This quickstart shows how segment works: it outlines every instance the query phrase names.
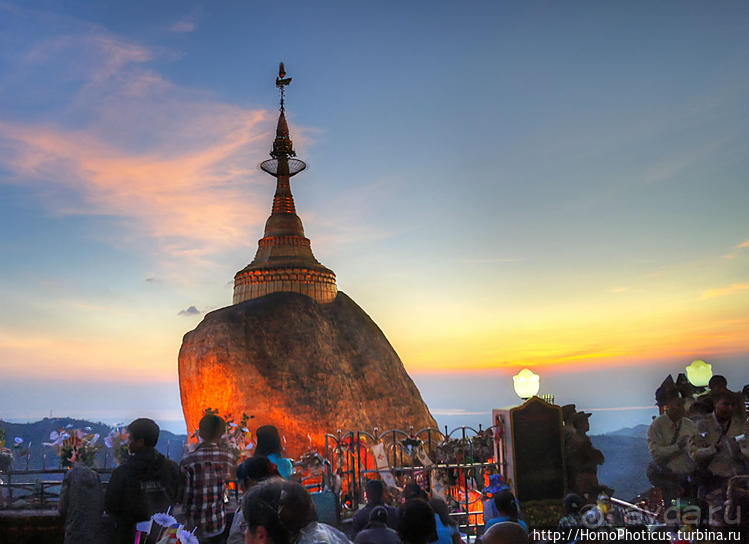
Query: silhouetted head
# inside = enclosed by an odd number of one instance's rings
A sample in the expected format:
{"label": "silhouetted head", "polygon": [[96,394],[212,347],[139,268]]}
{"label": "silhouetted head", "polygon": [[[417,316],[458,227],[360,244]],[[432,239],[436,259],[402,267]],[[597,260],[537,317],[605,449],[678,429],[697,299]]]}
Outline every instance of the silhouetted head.
{"label": "silhouetted head", "polygon": [[420,499],[426,501],[428,497],[425,491],[415,482],[408,482],[404,487],[402,495],[404,502],[413,499]]}
{"label": "silhouetted head", "polygon": [[153,420],[146,418],[139,418],[130,423],[127,428],[129,435],[128,447],[131,452],[135,453],[144,449],[154,448],[157,444],[160,431],[159,427]]}
{"label": "silhouetted head", "polygon": [[425,544],[437,540],[436,523],[434,512],[427,502],[421,499],[409,499],[400,508],[398,527],[398,532],[403,542],[409,544]]}
{"label": "silhouetted head", "polygon": [[272,425],[265,425],[258,428],[256,432],[257,439],[257,443],[255,451],[255,455],[260,455],[281,454],[281,440],[278,429]]}
{"label": "silhouetted head", "polygon": [[266,456],[253,456],[243,461],[237,468],[237,479],[244,488],[247,488],[270,477],[279,475],[278,471],[274,464],[270,462]]}
{"label": "silhouetted head", "polygon": [[217,442],[225,432],[226,426],[225,420],[217,415],[209,413],[202,417],[199,423],[199,436],[206,442]]}
{"label": "silhouetted head", "polygon": [[528,533],[522,526],[514,522],[501,522],[491,526],[482,536],[481,539],[483,544],[528,544]]}
{"label": "silhouetted head", "polygon": [[671,391],[676,390],[676,386],[671,375],[668,375],[657,389],[656,388],[655,394],[656,404],[659,406],[663,406],[665,403],[664,399]]}
{"label": "silhouetted head", "polygon": [[733,395],[727,391],[728,390],[719,392],[717,396],[714,397],[715,404],[714,411],[716,419],[721,422],[725,422],[731,419],[734,411],[734,404],[735,400]]}
{"label": "silhouetted head", "polygon": [[684,416],[684,405],[683,400],[678,391],[672,391],[666,396],[664,406],[666,412],[671,420],[678,421]]}
{"label": "silhouetted head", "polygon": [[383,523],[387,524],[388,520],[388,511],[384,506],[380,505],[373,508],[370,514],[369,522],[376,522]]}
{"label": "silhouetted head", "polygon": [[292,544],[304,526],[317,519],[316,510],[309,494],[302,485],[296,482],[279,478],[270,478],[259,483],[248,490],[245,494],[242,506],[242,513],[247,524],[246,544]]}
{"label": "silhouetted head", "polygon": [[377,505],[384,504],[384,494],[385,488],[384,484],[381,480],[371,479],[367,481],[365,488],[367,500],[367,503],[371,505]]}
{"label": "silhouetted head", "polygon": [[507,516],[512,520],[518,520],[518,509],[515,497],[511,491],[506,489],[497,493],[493,498],[494,503],[499,513]]}
{"label": "silhouetted head", "polygon": [[727,381],[725,377],[721,375],[715,375],[710,378],[708,385],[711,391],[719,392],[727,390]]}

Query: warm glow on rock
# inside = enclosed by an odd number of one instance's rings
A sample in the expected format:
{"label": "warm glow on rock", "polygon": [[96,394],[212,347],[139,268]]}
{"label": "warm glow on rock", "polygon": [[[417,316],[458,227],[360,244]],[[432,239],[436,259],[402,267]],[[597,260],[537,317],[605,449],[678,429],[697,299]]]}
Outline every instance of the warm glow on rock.
{"label": "warm glow on rock", "polygon": [[310,448],[309,433],[316,449],[323,450],[325,433],[335,434],[338,429],[371,431],[376,426],[381,429],[437,427],[435,422],[393,348],[377,326],[351,299],[341,292],[330,304],[321,304],[308,297],[293,293],[276,293],[209,313],[195,330],[185,335],[179,358],[179,371],[182,403],[188,430],[195,429],[205,409],[210,408],[238,419],[245,413],[252,417],[250,424],[251,431],[263,424],[275,424],[287,441],[287,454],[297,457]]}

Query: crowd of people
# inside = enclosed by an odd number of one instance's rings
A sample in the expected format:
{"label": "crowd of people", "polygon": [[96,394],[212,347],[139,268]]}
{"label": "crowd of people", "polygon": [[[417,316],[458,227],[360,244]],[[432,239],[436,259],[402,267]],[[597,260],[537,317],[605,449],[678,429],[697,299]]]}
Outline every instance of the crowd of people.
{"label": "crowd of people", "polygon": [[[348,536],[334,527],[319,521],[312,496],[300,483],[292,479],[293,464],[283,456],[279,431],[272,425],[258,428],[255,454],[236,466],[233,457],[220,445],[226,424],[218,415],[208,413],[201,420],[199,426],[200,443],[177,464],[156,450],[160,429],[151,419],[137,419],[128,426],[130,455],[112,474],[104,493],[98,474],[74,458],[63,482],[59,506],[65,521],[65,543],[101,543],[133,544],[139,531],[154,514],[171,514],[192,531],[200,544],[349,544],[462,544],[462,538],[444,500],[430,496],[415,482],[406,484],[398,505],[393,505],[382,479],[368,479],[366,485],[366,504],[354,514]],[[486,544],[528,544],[527,525],[520,519],[517,501],[508,489],[493,496],[493,517],[487,517],[483,539]],[[242,495],[241,504],[235,512],[226,512],[225,490],[229,482],[237,482]],[[102,520],[104,511],[113,522],[109,533],[104,529]]]}
{"label": "crowd of people", "polygon": [[652,484],[661,490],[665,508],[687,503],[699,505],[706,516],[701,522],[716,525],[723,525],[732,521],[747,523],[747,519],[729,520],[733,512],[739,516],[749,514],[749,440],[744,439],[749,431],[744,395],[729,391],[725,377],[717,375],[710,379],[707,392],[698,395],[686,380],[666,380],[656,392],[656,401],[662,412],[649,426],[647,441],[652,460],[646,472]]}
{"label": "crowd of people", "polygon": [[[199,421],[199,444],[183,456],[179,464],[156,451],[160,429],[151,419],[137,419],[128,426],[130,455],[112,473],[106,488],[101,483],[98,474],[74,458],[61,487],[59,509],[65,520],[65,543],[114,542],[118,544],[133,544],[142,524],[158,513],[170,514],[194,533],[200,544],[345,544],[462,544],[462,536],[442,496],[431,496],[415,482],[407,483],[395,505],[382,479],[367,479],[365,487],[366,504],[355,512],[346,533],[319,521],[313,496],[293,477],[293,463],[283,456],[279,430],[268,424],[257,429],[254,455],[238,464],[221,442],[227,428],[224,419],[210,412]],[[652,460],[647,470],[648,478],[661,491],[666,508],[686,500],[701,506],[706,515],[701,523],[725,524],[727,515],[747,516],[749,508],[749,427],[742,395],[729,391],[724,377],[714,376],[706,393],[698,394],[678,382],[664,382],[655,395],[662,414],[651,423],[647,439]],[[487,544],[528,543],[528,529],[514,494],[505,486],[494,491],[483,507],[484,530],[481,539]],[[586,436],[588,414],[575,411],[574,406],[566,413],[568,453],[592,450],[586,458],[572,468],[571,491],[602,489],[592,477],[599,462]],[[560,529],[584,525],[582,506],[591,502],[591,497],[577,491],[565,497]],[[236,511],[227,512],[225,494],[229,482],[235,482],[243,496]],[[109,532],[102,527],[103,513],[111,522]],[[742,518],[732,522],[748,523]]]}

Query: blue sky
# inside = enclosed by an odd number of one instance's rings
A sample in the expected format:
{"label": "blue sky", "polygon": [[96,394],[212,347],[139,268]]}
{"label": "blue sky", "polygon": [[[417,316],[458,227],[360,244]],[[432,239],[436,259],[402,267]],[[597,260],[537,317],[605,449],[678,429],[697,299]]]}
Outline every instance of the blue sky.
{"label": "blue sky", "polygon": [[[0,292],[5,310],[0,317],[0,371],[18,387],[0,405],[8,417],[93,414],[119,419],[147,411],[166,421],[179,419],[175,360],[183,334],[197,325],[203,312],[230,304],[232,275],[252,258],[272,201],[273,181],[255,168],[267,156],[278,106],[273,82],[280,59],[294,79],[288,93],[289,118],[296,149],[311,168],[292,183],[298,209],[318,260],[337,273],[339,288],[354,298],[383,329],[436,413],[482,412],[514,402],[508,376],[527,366],[542,374],[542,388],[589,408],[636,408],[627,412],[596,412],[593,430],[647,420],[655,382],[696,358],[708,358],[736,389],[749,381],[746,365],[749,333],[749,184],[747,180],[749,8],[745,3],[649,2],[296,3],[0,2]],[[451,396],[444,393],[444,384],[456,378],[468,382]],[[109,405],[85,391],[111,390]],[[469,383],[497,384],[475,397]],[[193,305],[200,315],[179,315]],[[615,387],[626,376],[630,388]]]}

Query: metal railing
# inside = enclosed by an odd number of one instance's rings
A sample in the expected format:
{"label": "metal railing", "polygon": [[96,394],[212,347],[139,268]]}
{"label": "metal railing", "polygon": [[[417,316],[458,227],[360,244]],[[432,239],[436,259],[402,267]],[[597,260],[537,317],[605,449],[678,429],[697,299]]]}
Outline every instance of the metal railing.
{"label": "metal railing", "polygon": [[[366,479],[381,472],[376,468],[369,468],[370,448],[378,444],[384,445],[390,471],[400,484],[409,479],[415,480],[421,476],[423,486],[427,491],[431,490],[430,471],[451,472],[455,474],[455,484],[447,487],[447,499],[455,511],[450,514],[459,522],[459,527],[465,534],[479,535],[483,526],[479,521],[483,515],[483,508],[476,510],[475,503],[482,500],[483,480],[477,473],[502,473],[502,468],[490,453],[488,459],[477,460],[478,452],[473,439],[485,433],[493,433],[494,427],[484,428],[480,424],[478,429],[462,425],[449,432],[446,426],[444,432],[431,427],[415,431],[411,427],[408,431],[392,429],[381,432],[375,427],[372,432],[358,430],[325,435],[325,449],[326,469],[330,478],[335,471],[346,480],[347,497],[341,501],[343,511],[354,512],[362,502]],[[409,452],[406,443],[410,440],[414,444],[419,443],[433,464],[428,466],[412,462],[417,458],[413,451]],[[457,442],[463,450],[459,459],[447,459],[438,448],[451,440]],[[473,492],[476,496],[471,498]]]}
{"label": "metal railing", "polygon": [[[56,508],[61,484],[67,469],[61,466],[58,456],[49,456],[45,450],[41,457],[41,468],[31,468],[32,460],[30,450],[26,455],[14,460],[15,469],[5,472],[0,472],[0,510],[7,509],[52,509]],[[93,468],[101,477],[103,486],[107,485],[109,477],[116,466],[115,460],[108,449],[97,456],[96,463],[102,466]],[[174,449],[172,443],[168,440],[164,453],[166,457],[171,459],[170,452]],[[58,465],[51,468],[47,467],[51,464]]]}
{"label": "metal railing", "polygon": [[[0,509],[52,509],[56,508],[62,481],[67,469],[61,468],[57,469],[21,470],[14,470],[4,473],[0,473]],[[98,474],[107,476],[101,480],[105,486],[113,468],[95,469]],[[59,475],[59,479],[44,479],[53,475]]]}
{"label": "metal railing", "polygon": [[[493,426],[485,429],[480,424],[478,429],[468,426],[457,427],[450,432],[446,426],[444,432],[431,427],[418,430],[391,429],[381,432],[375,427],[372,432],[361,430],[326,434],[323,473],[330,478],[336,470],[345,481],[347,500],[339,501],[343,517],[352,513],[362,504],[366,480],[380,474],[377,468],[371,467],[374,459],[370,448],[376,444],[383,443],[388,461],[388,469],[400,485],[411,479],[420,479],[422,485],[427,491],[431,490],[430,472],[435,470],[453,474],[453,485],[448,487],[447,498],[454,511],[450,514],[458,520],[462,531],[468,534],[478,534],[483,526],[479,521],[482,510],[470,512],[480,500],[484,482],[480,474],[503,472],[495,459],[478,459],[474,439],[481,433],[493,433]],[[50,461],[45,454],[42,458],[42,469],[31,469],[29,457],[17,459],[15,465],[23,468],[0,474],[0,509],[56,509],[62,481],[67,469],[60,467],[46,468]],[[107,453],[97,461],[104,466],[95,468],[105,487],[114,468],[112,457]],[[447,459],[438,449],[449,440],[458,443],[463,454],[457,459]],[[408,447],[408,441],[418,442],[434,464],[425,467]],[[239,501],[238,487],[234,481],[229,500]],[[302,482],[308,488],[322,489],[323,483],[314,484]]]}

